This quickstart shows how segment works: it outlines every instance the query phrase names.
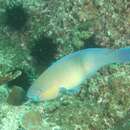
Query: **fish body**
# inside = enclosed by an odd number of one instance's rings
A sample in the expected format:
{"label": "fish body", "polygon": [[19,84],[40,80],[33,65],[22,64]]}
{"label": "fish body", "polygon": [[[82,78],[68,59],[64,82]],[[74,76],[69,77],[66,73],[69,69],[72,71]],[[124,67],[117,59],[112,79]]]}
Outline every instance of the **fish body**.
{"label": "fish body", "polygon": [[67,90],[72,90],[76,89],[77,91],[77,88],[84,80],[89,78],[96,73],[96,71],[100,69],[102,66],[113,63],[126,63],[130,61],[130,48],[113,49],[101,48],[89,48],[91,49],[86,49],[75,52],[64,57],[57,61],[53,64],[39,76],[39,78],[35,80],[31,87],[29,89],[27,93],[27,97],[34,101],[40,101],[53,99],[57,97],[59,93],[63,88]]}

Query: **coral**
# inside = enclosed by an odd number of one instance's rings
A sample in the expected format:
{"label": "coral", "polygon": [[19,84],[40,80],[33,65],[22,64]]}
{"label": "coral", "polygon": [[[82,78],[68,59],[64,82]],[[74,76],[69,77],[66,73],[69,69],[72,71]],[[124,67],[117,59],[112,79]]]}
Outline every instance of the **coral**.
{"label": "coral", "polygon": [[[31,77],[32,75],[33,77],[33,73],[30,77],[31,70],[29,70],[29,69],[25,71],[24,69],[20,71],[21,73],[22,74],[18,76],[12,80],[8,82],[8,86],[11,86],[16,85],[20,86],[25,90],[23,91],[27,91],[29,87],[30,86],[32,81],[30,80],[32,80]],[[19,70],[20,70],[20,69],[19,68]]]}
{"label": "coral", "polygon": [[21,116],[19,115],[25,112],[25,109],[27,109],[27,107],[20,107],[22,108],[16,107],[12,107],[7,104],[3,103],[0,102],[0,113],[1,111],[0,118],[1,116],[0,120],[1,124],[0,122],[0,129],[3,130],[10,130],[14,129],[12,130],[17,130],[19,127],[19,123]]}
{"label": "coral", "polygon": [[0,34],[1,35],[0,42],[0,84],[6,83],[10,81],[14,80],[18,77],[22,77],[25,72],[27,76],[28,75],[25,80],[25,77],[24,75],[24,79],[24,81],[20,78],[21,82],[22,83],[16,84],[12,84],[15,85],[21,85],[23,88],[22,84],[26,81],[26,83],[24,85],[25,88],[26,84],[29,88],[29,82],[31,82],[27,79],[32,76],[29,74],[33,73],[33,71],[31,67],[30,68],[31,62],[29,64],[30,55],[29,57],[29,52],[24,49],[21,48],[20,44],[17,44],[18,41],[13,41],[11,38],[11,37],[4,36],[3,34]]}
{"label": "coral", "polygon": [[130,126],[130,122],[129,121],[130,115],[129,110],[126,114],[126,116],[125,116],[121,119],[115,123],[114,127],[108,130],[129,130]]}
{"label": "coral", "polygon": [[[113,48],[124,47],[130,44],[129,35],[130,31],[129,27],[130,23],[129,8],[129,4],[128,0],[113,0],[109,1],[105,0],[69,0],[65,1],[55,0],[13,0],[14,2],[20,9],[23,14],[19,19],[20,23],[16,25],[17,20],[12,21],[7,25],[4,20],[8,11],[6,10],[8,5],[10,4],[10,0],[0,0],[0,17],[1,15],[0,24],[0,84],[9,82],[9,86],[17,85],[21,87],[26,91],[34,78],[38,76],[40,72],[56,59],[57,59],[76,50],[89,47],[109,47]],[[130,77],[130,65],[111,65],[111,66],[102,68],[95,76],[81,85],[81,92],[78,94],[69,96],[67,95],[62,95],[58,98],[54,100],[40,103],[32,103],[28,101],[27,103],[20,106],[16,106],[8,105],[6,102],[10,89],[5,85],[0,85],[0,130],[18,130],[23,129],[22,122],[23,117],[30,111],[39,111],[42,115],[42,130],[53,130],[57,129],[68,130],[80,129],[85,130],[113,130],[123,128],[124,124],[129,127],[129,122],[127,116],[129,116],[130,97],[129,94],[130,89],[129,85]],[[26,23],[27,25],[27,30],[23,30],[21,34],[18,30],[26,29]],[[16,4],[18,1],[22,2],[20,6]],[[38,64],[42,64],[42,70]],[[21,12],[13,12],[17,14]],[[34,65],[34,61],[38,63]],[[10,16],[14,17],[14,14]],[[41,49],[41,53],[37,53],[40,51]],[[39,110],[45,110],[42,112]],[[30,17],[28,18],[28,13]]]}
{"label": "coral", "polygon": [[[0,84],[2,84],[10,81],[11,80],[15,79],[16,78],[21,75],[22,72],[21,71],[17,71],[17,69],[14,73],[13,71],[11,72],[7,72],[6,74],[2,74],[0,78]],[[6,67],[4,65],[0,65],[2,66]],[[2,68],[3,68],[4,67],[2,67]]]}
{"label": "coral", "polygon": [[40,113],[41,112],[35,111],[30,111],[26,113],[25,114],[22,120],[22,126],[27,130],[37,130],[35,129],[40,130],[42,123],[42,117]]}
{"label": "coral", "polygon": [[[18,128],[18,119],[17,121],[18,116],[16,114],[17,112],[15,111],[11,112],[7,112],[7,114],[6,118],[2,118],[2,122],[0,126],[0,129],[3,130],[13,130],[11,129],[17,130]],[[15,114],[14,114],[14,113],[15,113]]]}

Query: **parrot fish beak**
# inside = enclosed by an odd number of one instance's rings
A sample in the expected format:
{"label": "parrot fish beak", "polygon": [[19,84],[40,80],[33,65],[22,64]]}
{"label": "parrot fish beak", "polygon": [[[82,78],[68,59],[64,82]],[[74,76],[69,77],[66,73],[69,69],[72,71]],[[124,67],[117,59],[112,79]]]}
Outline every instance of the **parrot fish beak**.
{"label": "parrot fish beak", "polygon": [[40,97],[38,96],[40,96],[39,92],[33,91],[30,89],[29,89],[26,96],[28,99],[28,100],[36,102],[39,102],[40,101]]}

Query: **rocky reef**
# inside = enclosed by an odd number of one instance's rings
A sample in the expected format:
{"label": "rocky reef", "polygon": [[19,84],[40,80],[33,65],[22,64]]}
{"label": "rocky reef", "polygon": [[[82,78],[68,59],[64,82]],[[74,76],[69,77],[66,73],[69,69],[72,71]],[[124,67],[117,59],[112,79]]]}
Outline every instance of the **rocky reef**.
{"label": "rocky reef", "polygon": [[97,47],[103,48],[101,47],[115,48],[126,47],[130,45],[130,4],[129,0],[53,0],[0,0],[0,130],[130,130],[130,124],[129,122],[130,118],[130,65],[128,64],[123,65],[117,64],[102,67],[91,79],[85,81],[81,86],[81,90],[78,94],[70,95],[63,95],[53,100],[44,102],[34,103],[27,100],[25,96],[28,89],[34,80],[50,65],[58,59],[70,53],[84,48]]}

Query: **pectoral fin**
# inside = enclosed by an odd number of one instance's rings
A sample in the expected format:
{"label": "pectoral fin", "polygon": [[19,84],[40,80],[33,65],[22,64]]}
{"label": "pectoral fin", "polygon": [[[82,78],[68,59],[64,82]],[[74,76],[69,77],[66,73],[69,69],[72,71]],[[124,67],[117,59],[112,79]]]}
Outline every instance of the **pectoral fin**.
{"label": "pectoral fin", "polygon": [[66,89],[65,87],[61,87],[60,90],[61,95],[62,94],[71,95],[79,93],[81,88],[78,86],[75,87],[70,89]]}

